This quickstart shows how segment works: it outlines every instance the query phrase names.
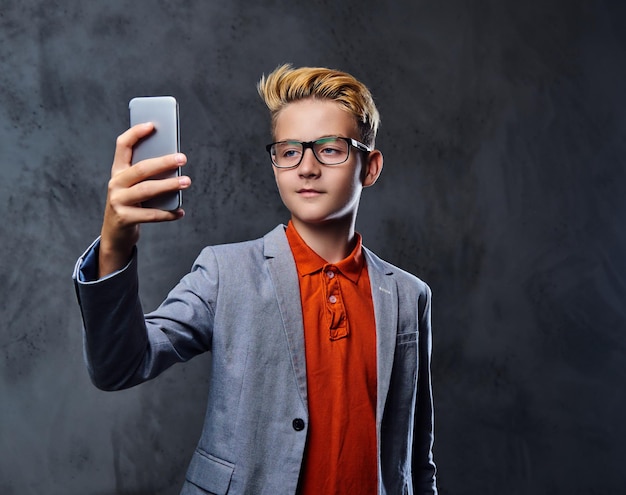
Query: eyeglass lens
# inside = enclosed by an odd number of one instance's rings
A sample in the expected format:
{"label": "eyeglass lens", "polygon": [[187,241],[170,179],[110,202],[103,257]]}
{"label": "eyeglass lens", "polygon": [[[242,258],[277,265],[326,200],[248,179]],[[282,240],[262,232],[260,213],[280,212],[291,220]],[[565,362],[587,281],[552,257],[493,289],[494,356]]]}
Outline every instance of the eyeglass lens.
{"label": "eyeglass lens", "polygon": [[272,158],[275,164],[280,167],[293,167],[299,164],[306,148],[312,148],[314,155],[321,163],[329,165],[344,163],[348,158],[350,150],[350,146],[345,140],[335,137],[320,139],[312,143],[304,143],[293,141],[287,141],[276,143],[272,146],[271,152]]}

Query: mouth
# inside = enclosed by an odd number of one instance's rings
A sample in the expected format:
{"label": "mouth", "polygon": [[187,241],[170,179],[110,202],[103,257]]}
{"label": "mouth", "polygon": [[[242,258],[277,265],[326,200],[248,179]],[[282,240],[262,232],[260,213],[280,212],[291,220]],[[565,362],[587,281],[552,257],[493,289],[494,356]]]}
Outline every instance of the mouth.
{"label": "mouth", "polygon": [[298,194],[304,197],[310,197],[317,196],[323,193],[322,192],[322,191],[317,190],[308,188],[303,188],[296,191],[297,193]]}

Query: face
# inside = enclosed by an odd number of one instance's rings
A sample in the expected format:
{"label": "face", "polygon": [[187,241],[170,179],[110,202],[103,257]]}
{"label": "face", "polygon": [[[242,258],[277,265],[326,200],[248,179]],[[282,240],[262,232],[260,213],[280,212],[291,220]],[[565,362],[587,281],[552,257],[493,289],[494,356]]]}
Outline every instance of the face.
{"label": "face", "polygon": [[[380,167],[372,172],[372,157],[375,161],[381,153],[374,151],[368,157],[352,147],[348,161],[338,165],[324,165],[318,162],[310,148],[306,150],[299,166],[292,169],[280,169],[273,167],[276,180],[282,201],[291,213],[295,228],[306,225],[320,226],[327,223],[344,221],[354,224],[362,189],[374,183],[378,176]],[[357,124],[355,118],[337,102],[326,100],[305,99],[288,104],[279,113],[275,123],[275,141],[292,140],[307,142],[330,136],[339,136],[359,139]]]}

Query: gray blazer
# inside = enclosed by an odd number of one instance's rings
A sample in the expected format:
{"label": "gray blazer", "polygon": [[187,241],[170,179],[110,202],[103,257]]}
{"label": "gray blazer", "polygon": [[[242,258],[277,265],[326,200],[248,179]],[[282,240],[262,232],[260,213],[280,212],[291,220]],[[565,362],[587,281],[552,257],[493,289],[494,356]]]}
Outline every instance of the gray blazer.
{"label": "gray blazer", "polygon": [[[104,390],[123,389],[153,378],[174,363],[185,361],[204,351],[212,351],[209,397],[203,431],[187,472],[182,495],[219,494],[295,494],[306,442],[308,425],[306,369],[301,305],[295,264],[282,224],[259,240],[204,248],[191,270],[170,293],[158,309],[144,317],[139,300],[135,255],[126,269],[96,282],[80,281],[86,252],[77,262],[74,277],[85,328],[85,356],[93,384]],[[437,494],[433,456],[433,416],[430,368],[431,344],[431,293],[425,282],[391,265],[364,249],[372,289],[377,333],[377,418],[379,494]]]}

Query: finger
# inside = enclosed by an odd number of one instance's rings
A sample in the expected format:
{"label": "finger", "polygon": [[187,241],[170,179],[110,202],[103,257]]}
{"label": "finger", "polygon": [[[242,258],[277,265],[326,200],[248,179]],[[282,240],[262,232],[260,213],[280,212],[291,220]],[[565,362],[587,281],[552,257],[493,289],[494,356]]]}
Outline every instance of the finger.
{"label": "finger", "polygon": [[127,170],[125,180],[130,181],[129,185],[145,180],[149,179],[161,174],[173,171],[176,169],[185,165],[187,161],[186,156],[182,153],[176,153],[174,154],[161,156],[140,161]]}
{"label": "finger", "polygon": [[180,191],[186,189],[191,185],[191,180],[187,175],[173,178],[161,179],[143,180],[127,188],[117,188],[111,191],[110,201],[113,205],[120,206],[131,206],[139,204],[160,195]]}
{"label": "finger", "polygon": [[123,217],[126,224],[135,225],[146,223],[154,223],[174,221],[184,217],[185,213],[182,208],[173,211],[169,211],[151,208],[131,207],[127,207],[118,212]]}
{"label": "finger", "polygon": [[164,173],[170,172],[185,165],[187,161],[186,155],[180,153],[169,155],[158,157],[144,160],[132,166],[129,166],[115,174],[112,175],[111,184],[114,188],[128,188],[140,182],[147,180]]}
{"label": "finger", "polygon": [[134,125],[116,138],[116,146],[112,169],[112,176],[130,167],[132,158],[133,148],[137,143],[138,141],[147,136],[154,131],[154,126],[151,122]]}

